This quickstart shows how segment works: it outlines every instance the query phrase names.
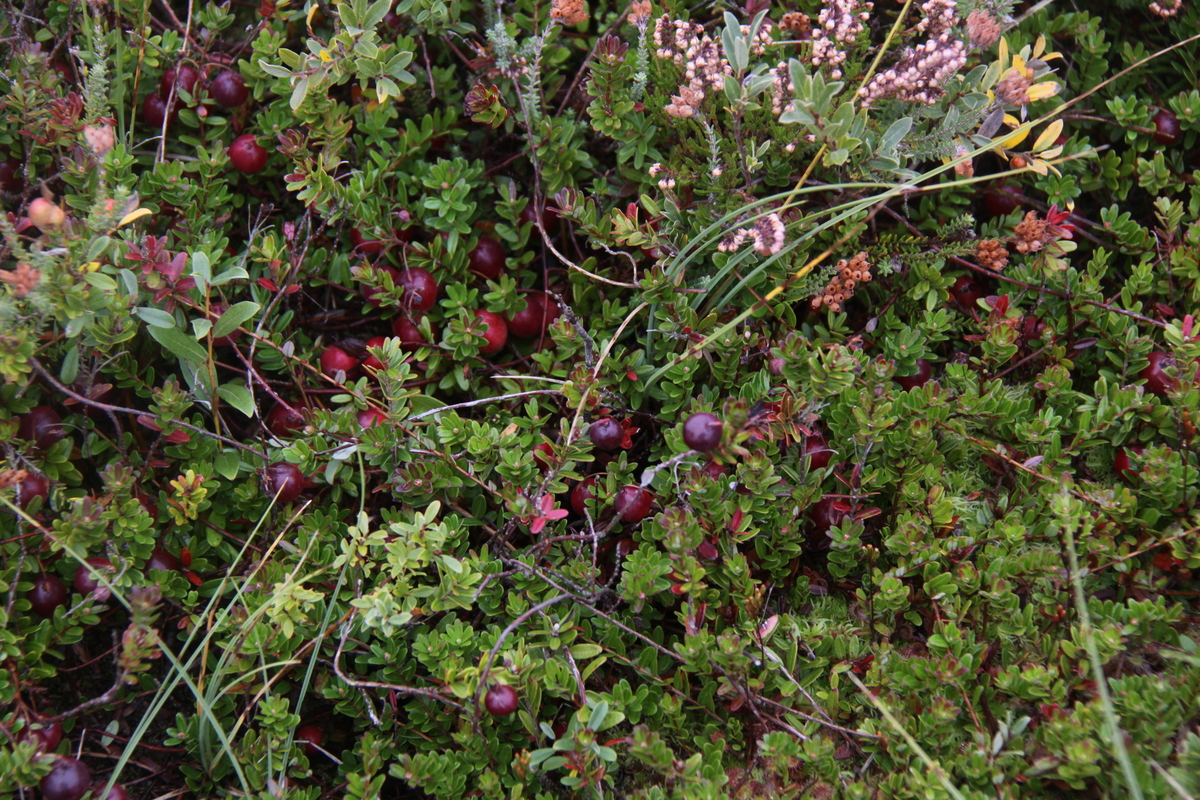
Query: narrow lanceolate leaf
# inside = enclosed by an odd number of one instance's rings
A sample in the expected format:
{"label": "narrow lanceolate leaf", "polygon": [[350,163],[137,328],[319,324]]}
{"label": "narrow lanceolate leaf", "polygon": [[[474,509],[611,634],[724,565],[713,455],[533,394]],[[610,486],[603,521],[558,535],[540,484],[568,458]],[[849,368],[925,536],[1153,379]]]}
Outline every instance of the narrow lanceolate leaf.
{"label": "narrow lanceolate leaf", "polygon": [[216,321],[212,334],[216,339],[230,334],[244,323],[254,317],[261,308],[259,304],[252,301],[244,301],[233,305]]}
{"label": "narrow lanceolate leaf", "polygon": [[176,357],[198,364],[204,364],[207,359],[207,352],[192,338],[176,328],[148,327],[148,331],[153,338],[169,352]]}

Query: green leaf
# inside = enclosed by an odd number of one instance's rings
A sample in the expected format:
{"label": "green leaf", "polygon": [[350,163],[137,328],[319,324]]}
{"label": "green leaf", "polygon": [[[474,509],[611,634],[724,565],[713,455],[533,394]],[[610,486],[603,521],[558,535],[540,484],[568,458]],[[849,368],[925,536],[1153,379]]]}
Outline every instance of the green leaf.
{"label": "green leaf", "polygon": [[309,90],[309,79],[306,77],[301,77],[296,83],[294,87],[289,101],[291,109],[295,112],[303,103]]}
{"label": "green leaf", "polygon": [[147,330],[154,339],[176,357],[197,364],[202,364],[207,361],[208,355],[206,351],[191,338],[176,328],[150,327]]}
{"label": "green leaf", "polygon": [[175,319],[172,315],[160,309],[149,307],[139,307],[134,309],[134,314],[151,326],[158,328],[175,329]]}
{"label": "green leaf", "polygon": [[194,336],[198,340],[203,339],[209,332],[213,325],[212,321],[206,318],[199,318],[191,320]]}
{"label": "green leaf", "polygon": [[568,649],[574,658],[579,659],[588,659],[593,658],[603,652],[603,647],[596,644],[585,644],[576,644]]}
{"label": "green leaf", "polygon": [[191,255],[192,270],[191,275],[195,281],[198,289],[203,293],[211,282],[211,263],[206,253],[199,251]]}
{"label": "green leaf", "polygon": [[247,272],[241,266],[234,266],[224,271],[219,275],[211,280],[211,285],[216,286],[220,286],[237,279],[245,279],[249,277]]}
{"label": "green leaf", "polygon": [[252,301],[244,301],[233,305],[221,316],[214,326],[213,333],[214,338],[220,338],[230,334],[245,322],[253,317],[262,308],[259,304]]}
{"label": "green leaf", "polygon": [[62,365],[60,369],[59,377],[64,383],[69,384],[73,383],[78,376],[79,358],[80,356],[78,342],[73,342],[64,355]]}
{"label": "green leaf", "polygon": [[115,292],[118,288],[116,281],[110,276],[103,273],[96,272],[85,274],[84,278],[86,282],[95,288],[107,292]]}
{"label": "green leaf", "polygon": [[213,460],[214,467],[220,475],[228,480],[233,480],[237,477],[241,463],[240,457],[235,452],[228,452],[217,455]]}
{"label": "green leaf", "polygon": [[228,384],[217,387],[217,394],[225,401],[248,417],[253,418],[255,411],[253,399],[249,391],[243,386],[235,384]]}

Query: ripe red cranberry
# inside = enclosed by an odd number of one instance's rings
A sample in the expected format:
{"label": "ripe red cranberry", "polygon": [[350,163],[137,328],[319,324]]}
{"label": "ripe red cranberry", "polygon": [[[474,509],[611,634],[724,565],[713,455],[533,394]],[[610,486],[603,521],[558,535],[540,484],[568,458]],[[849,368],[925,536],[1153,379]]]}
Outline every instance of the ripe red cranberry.
{"label": "ripe red cranberry", "polygon": [[398,273],[395,280],[396,285],[404,289],[402,301],[407,309],[420,313],[425,312],[432,308],[436,301],[439,291],[439,287],[435,279],[427,270],[416,267],[404,269]]}
{"label": "ripe red cranberry", "polygon": [[307,416],[306,409],[299,405],[286,405],[278,402],[266,416],[265,425],[272,434],[278,437],[285,437],[303,429],[307,423]]}
{"label": "ripe red cranberry", "polygon": [[588,501],[596,498],[596,492],[597,476],[593,475],[585,478],[577,484],[572,490],[570,496],[570,503],[573,510],[580,516],[584,516],[588,506]]}
{"label": "ripe red cranberry", "polygon": [[928,383],[932,376],[932,363],[925,359],[917,359],[916,364],[917,370],[916,374],[904,376],[895,376],[894,380],[906,391],[923,386]]}
{"label": "ripe red cranberry", "polygon": [[14,156],[0,162],[0,191],[19,193],[23,191],[25,186],[22,161]]}
{"label": "ripe red cranberry", "polygon": [[830,462],[834,451],[829,448],[828,442],[824,435],[815,431],[812,435],[806,437],[800,451],[801,459],[808,459],[809,469],[824,469]]}
{"label": "ripe red cranberry", "polygon": [[73,584],[77,592],[85,596],[92,594],[98,602],[106,602],[111,596],[111,590],[101,583],[95,573],[99,572],[107,576],[111,575],[112,563],[105,557],[91,557],[77,567],[73,580]]}
{"label": "ripe red cranberry", "polygon": [[550,468],[554,460],[553,455],[553,449],[550,444],[543,442],[534,446],[533,451],[533,458],[535,463],[540,470],[544,472]]}
{"label": "ripe red cranberry", "polygon": [[619,489],[614,499],[614,508],[622,521],[629,523],[641,522],[650,512],[654,497],[653,493],[639,486],[627,485]]}
{"label": "ripe red cranberry", "polygon": [[27,596],[34,612],[44,618],[52,617],[56,608],[67,605],[68,599],[68,592],[64,581],[55,574],[47,573],[35,579]]}
{"label": "ripe red cranberry", "polygon": [[173,554],[164,548],[161,544],[157,544],[151,554],[145,565],[145,570],[148,572],[155,570],[170,572],[179,570],[181,566],[179,559]]}
{"label": "ripe red cranberry", "polygon": [[1157,142],[1164,145],[1175,145],[1182,137],[1182,130],[1177,116],[1169,110],[1161,109],[1153,116],[1151,121],[1156,131],[1151,137]]}
{"label": "ripe red cranberry", "polygon": [[1124,447],[1119,448],[1114,459],[1114,471],[1124,479],[1130,480],[1136,475],[1138,471],[1133,465],[1133,460],[1130,456],[1141,456],[1147,448],[1143,445],[1137,444],[1131,444]]}
{"label": "ripe red cranberry", "polygon": [[366,239],[357,227],[350,228],[350,238],[354,245],[354,251],[359,254],[366,255],[376,255],[383,251],[385,245],[384,241],[377,239]]}
{"label": "ripe red cranberry", "polygon": [[235,139],[228,149],[228,155],[234,168],[246,175],[257,174],[265,169],[268,159],[268,151],[258,143],[256,137],[252,134],[243,134]]}
{"label": "ripe red cranberry", "polygon": [[308,485],[308,481],[296,465],[284,462],[279,462],[270,465],[263,470],[263,489],[265,494],[271,497],[278,495],[277,503],[289,503],[296,499]]}
{"label": "ripe red cranberry", "polygon": [[143,102],[141,109],[141,119],[147,126],[156,131],[161,131],[165,122],[168,126],[174,120],[176,113],[174,108],[168,108],[167,100],[155,92],[147,96]]}
{"label": "ripe red cranberry", "polygon": [[526,295],[526,305],[522,310],[513,314],[509,321],[509,331],[515,336],[526,338],[541,336],[558,317],[560,313],[558,306],[547,294],[536,292]]}
{"label": "ripe red cranberry", "polygon": [[159,93],[162,97],[167,98],[174,87],[176,93],[183,91],[194,96],[196,86],[201,76],[199,71],[190,65],[185,64],[178,67],[168,68],[160,78]]}
{"label": "ripe red cranberry", "polygon": [[401,340],[401,350],[415,350],[422,346],[429,344],[425,339],[418,325],[409,319],[402,317],[398,317],[393,320],[392,325],[394,335]]}
{"label": "ripe red cranberry", "polygon": [[588,435],[593,444],[598,448],[608,451],[615,451],[620,449],[624,436],[624,428],[619,421],[610,417],[603,417],[593,422],[589,427]]}
{"label": "ripe red cranberry", "polygon": [[320,755],[324,735],[324,731],[320,726],[311,724],[298,728],[295,735],[295,739],[296,743],[304,743],[306,755],[313,756]]}
{"label": "ripe red cranberry", "polygon": [[42,498],[43,505],[48,501],[50,486],[49,479],[45,476],[31,471],[27,471],[26,477],[17,484],[17,504],[22,510],[26,509],[36,496]]}
{"label": "ripe red cranberry", "polygon": [[[382,361],[375,355],[368,354],[362,360],[361,365],[364,371],[369,375],[373,375],[384,368]],[[386,338],[381,336],[369,338],[364,345],[369,348],[382,348],[386,343]]]}
{"label": "ripe red cranberry", "polygon": [[387,420],[387,415],[381,410],[374,408],[367,408],[357,412],[356,419],[360,426],[365,429],[374,427],[383,423]]}
{"label": "ripe red cranberry", "polygon": [[968,310],[976,309],[978,300],[985,296],[985,292],[971,276],[960,276],[949,290],[952,298],[958,305]]}
{"label": "ripe red cranberry", "polygon": [[493,312],[482,309],[478,309],[474,311],[475,317],[486,325],[483,334],[486,340],[485,345],[479,351],[480,355],[492,355],[502,350],[507,341],[507,324],[502,316]]}
{"label": "ripe red cranberry", "polygon": [[998,186],[984,193],[982,199],[984,211],[991,217],[1004,217],[1021,207],[1019,201],[1020,191],[1012,187]]}
{"label": "ripe red cranberry", "polygon": [[127,790],[120,784],[114,784],[101,798],[99,793],[103,790],[103,786],[99,787],[94,795],[101,800],[129,800],[129,796]]}
{"label": "ripe red cranberry", "polygon": [[218,74],[210,83],[209,94],[219,105],[227,109],[235,109],[244,104],[249,97],[249,91],[241,75],[231,70],[227,70]]}
{"label": "ripe red cranberry", "polygon": [[820,549],[827,549],[831,542],[827,534],[830,529],[841,524],[850,515],[849,511],[837,507],[840,505],[845,506],[844,502],[834,498],[826,497],[816,503],[808,512],[814,526],[808,538],[810,546]]}
{"label": "ripe red cranberry", "polygon": [[329,346],[324,349],[320,357],[321,371],[330,376],[336,376],[339,371],[345,372],[348,378],[355,373],[359,364],[358,360],[338,346]]}
{"label": "ripe red cranberry", "polygon": [[1166,373],[1167,369],[1174,367],[1175,361],[1174,357],[1167,353],[1160,351],[1153,351],[1148,356],[1149,364],[1139,373],[1139,377],[1144,380],[1146,390],[1159,396],[1165,396],[1178,386],[1178,381]]}
{"label": "ripe red cranberry", "polygon": [[40,752],[51,752],[56,749],[63,737],[63,731],[61,723],[57,722],[46,723],[31,719],[20,735],[20,741],[32,741]]}
{"label": "ripe red cranberry", "polygon": [[38,405],[31,409],[20,417],[18,432],[18,437],[25,440],[33,441],[37,447],[44,450],[64,438],[66,434],[63,428],[60,415],[50,407]]}
{"label": "ripe red cranberry", "polygon": [[510,715],[518,709],[519,701],[518,694],[514,688],[506,685],[496,684],[489,688],[485,696],[485,708],[492,716],[505,716]]}
{"label": "ripe red cranberry", "polygon": [[496,239],[489,237],[481,237],[476,246],[469,254],[469,270],[485,278],[494,280],[502,274],[506,264],[506,255],[503,245]]}
{"label": "ripe red cranberry", "polygon": [[692,415],[685,421],[683,429],[683,438],[686,445],[690,448],[699,452],[709,452],[716,448],[721,442],[723,431],[723,423],[716,415],[706,412],[700,412]]}
{"label": "ripe red cranberry", "polygon": [[[531,198],[519,215],[519,220],[521,224],[534,224],[536,220],[537,216],[535,200]],[[542,221],[543,227],[549,232],[552,226],[559,219],[559,215],[555,209],[548,205],[543,207]]]}
{"label": "ripe red cranberry", "polygon": [[40,786],[43,800],[79,800],[90,789],[91,779],[90,772],[86,765],[74,758],[59,756],[50,772],[42,779]]}

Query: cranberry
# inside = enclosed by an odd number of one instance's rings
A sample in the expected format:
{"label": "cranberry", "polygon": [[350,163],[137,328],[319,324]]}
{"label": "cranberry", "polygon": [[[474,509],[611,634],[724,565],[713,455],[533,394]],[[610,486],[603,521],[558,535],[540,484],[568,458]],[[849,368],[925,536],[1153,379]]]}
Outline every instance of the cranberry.
{"label": "cranberry", "polygon": [[1019,198],[1021,194],[1019,190],[1012,187],[1000,186],[988,191],[983,194],[982,201],[985,212],[992,217],[1005,217],[1020,208]]}
{"label": "cranberry", "polygon": [[250,175],[259,173],[265,169],[268,159],[268,151],[258,143],[256,137],[252,134],[243,134],[235,139],[228,149],[228,156],[234,168],[245,174]]}
{"label": "cranberry", "polygon": [[928,383],[932,375],[932,363],[925,359],[919,359],[915,362],[917,370],[915,374],[904,376],[895,376],[895,381],[906,391],[923,386]]}
{"label": "cranberry", "polygon": [[[363,290],[364,299],[371,305],[377,307],[381,306],[381,301],[376,297],[382,290],[372,287],[365,287]],[[386,265],[375,265],[377,270],[386,273],[391,276],[393,285],[400,286],[400,272],[394,268]]]}
{"label": "cranberry", "polygon": [[1139,377],[1144,380],[1146,390],[1159,396],[1165,396],[1179,385],[1175,378],[1168,376],[1165,370],[1174,367],[1175,361],[1174,357],[1167,353],[1160,351],[1153,351],[1148,356],[1149,364],[1139,373]]}
{"label": "cranberry", "polygon": [[357,227],[350,228],[350,238],[354,245],[354,251],[359,254],[366,255],[376,255],[383,251],[385,244],[382,240],[374,239],[366,239]]}
{"label": "cranberry", "polygon": [[526,296],[526,305],[522,310],[513,314],[509,322],[509,330],[513,335],[524,338],[529,338],[543,335],[549,327],[561,315],[557,304],[546,294],[538,292]]}
{"label": "cranberry", "polygon": [[77,592],[84,596],[93,595],[98,602],[106,602],[111,596],[111,590],[99,581],[96,575],[98,572],[110,576],[112,565],[109,559],[102,557],[91,557],[77,567],[73,580],[73,584]]}
{"label": "cranberry", "polygon": [[702,470],[703,474],[711,480],[719,480],[727,475],[727,468],[715,461],[710,461]]}
{"label": "cranberry", "polygon": [[590,425],[588,433],[590,439],[595,446],[605,451],[615,451],[619,449],[624,438],[624,428],[620,422],[610,417],[604,417],[597,420]]}
{"label": "cranberry", "polygon": [[387,420],[387,415],[381,410],[374,408],[367,408],[357,412],[356,416],[356,420],[363,429],[374,427],[383,423]]}
{"label": "cranberry", "polygon": [[[519,218],[520,223],[533,225],[537,218],[537,214],[534,200],[531,199],[520,213]],[[548,205],[543,208],[542,219],[542,224],[548,233],[552,226],[559,218],[557,211]]]}
{"label": "cranberry", "polygon": [[490,687],[485,696],[485,708],[492,716],[509,716],[517,710],[519,703],[518,693],[510,686],[498,684]]}
{"label": "cranberry", "polygon": [[492,355],[502,350],[507,341],[507,324],[502,316],[493,312],[478,308],[474,313],[476,318],[486,326],[483,332],[486,342],[479,352],[480,355]]}
{"label": "cranberry", "polygon": [[324,349],[320,357],[321,371],[332,377],[341,372],[345,372],[348,378],[356,371],[359,363],[357,359],[338,346],[329,346]]}
{"label": "cranberry", "polygon": [[277,495],[277,503],[290,503],[298,497],[308,485],[308,481],[298,467],[293,464],[282,462],[278,462],[270,465],[263,470],[263,485],[264,493],[273,497]]}
{"label": "cranberry", "polygon": [[278,437],[284,437],[303,429],[307,423],[307,416],[306,409],[302,406],[294,406],[277,403],[267,415],[265,422],[267,429],[274,435]]}
{"label": "cranberry", "polygon": [[120,784],[113,784],[111,788],[101,797],[99,793],[102,788],[97,790],[94,796],[98,797],[101,800],[129,800],[129,796],[127,790]]}
{"label": "cranberry", "polygon": [[1028,344],[1033,341],[1041,338],[1045,328],[1045,324],[1039,317],[1032,315],[1027,315],[1022,319],[1021,336],[1024,343]]}
{"label": "cranberry", "polygon": [[39,752],[51,752],[56,749],[63,737],[62,725],[58,722],[44,723],[33,720],[21,731],[20,741],[33,741]]}
{"label": "cranberry", "polygon": [[419,326],[407,318],[398,317],[392,322],[393,333],[400,341],[402,350],[415,350],[422,346],[429,344],[425,339]]}
{"label": "cranberry", "polygon": [[26,477],[17,484],[17,504],[22,510],[26,509],[35,497],[40,497],[44,504],[48,501],[50,485],[48,478],[43,475],[29,471],[27,471]]}
{"label": "cranberry", "polygon": [[553,449],[551,445],[543,442],[534,446],[533,451],[533,458],[535,463],[540,470],[544,472],[550,468],[553,462]]}
{"label": "cranberry", "polygon": [[90,789],[91,779],[90,772],[86,765],[76,759],[68,757],[59,757],[50,771],[42,780],[40,784],[43,800],[78,800]]}
{"label": "cranberry", "polygon": [[0,191],[19,193],[23,191],[25,186],[22,161],[16,157],[11,157],[0,163]]}
{"label": "cranberry", "polygon": [[39,448],[44,450],[64,438],[65,434],[60,415],[49,406],[36,406],[20,417],[18,432],[18,437],[25,440],[32,441]]}
{"label": "cranberry", "polygon": [[985,292],[971,276],[960,276],[949,290],[952,298],[958,305],[968,310],[976,308],[978,300],[985,296]]}
{"label": "cranberry", "polygon": [[639,486],[628,485],[622,487],[617,493],[614,499],[614,507],[621,520],[628,523],[636,523],[644,519],[650,512],[654,497],[653,493]]}
{"label": "cranberry", "polygon": [[1157,142],[1164,145],[1172,145],[1178,142],[1182,137],[1182,131],[1177,115],[1165,109],[1160,109],[1152,118],[1152,122],[1155,128],[1155,132],[1151,137]]}
{"label": "cranberry", "polygon": [[1138,471],[1133,465],[1133,460],[1130,456],[1141,456],[1147,448],[1143,445],[1137,444],[1131,444],[1124,447],[1119,448],[1114,459],[1114,471],[1124,479],[1130,480],[1136,475]]}
{"label": "cranberry", "polygon": [[[361,366],[368,375],[373,375],[384,368],[382,361],[375,355],[368,354],[362,359]],[[364,345],[369,348],[382,348],[386,343],[386,338],[381,336],[369,338]]]}
{"label": "cranberry", "polygon": [[481,237],[476,246],[469,254],[469,269],[482,277],[493,280],[499,277],[502,273],[506,264],[506,255],[503,246],[498,240],[488,237]]}
{"label": "cranberry", "polygon": [[805,439],[800,451],[801,459],[808,459],[809,469],[824,469],[830,462],[834,451],[829,448],[828,441],[821,433],[817,432],[809,436]]}
{"label": "cranberry", "polygon": [[709,452],[716,448],[721,442],[723,431],[723,424],[716,415],[706,412],[702,412],[691,415],[685,422],[683,429],[683,438],[686,445],[690,448],[699,452]]}
{"label": "cranberry", "polygon": [[159,94],[166,99],[174,88],[177,94],[182,91],[190,95],[194,95],[196,85],[201,77],[199,71],[193,67],[185,64],[178,67],[172,67],[167,69],[160,78]]}
{"label": "cranberry", "polygon": [[161,544],[157,544],[153,550],[150,557],[145,564],[145,570],[148,572],[159,570],[169,572],[176,571],[180,569],[181,564],[178,558],[167,550]]}
{"label": "cranberry", "polygon": [[143,102],[141,110],[141,119],[149,127],[159,132],[165,124],[169,125],[175,118],[175,108],[169,108],[165,98],[156,93],[150,93]]}
{"label": "cranberry", "polygon": [[830,543],[829,539],[825,534],[834,527],[839,525],[850,515],[849,511],[837,508],[842,502],[833,498],[826,497],[816,503],[809,511],[809,515],[814,524],[814,528],[809,540],[811,544],[821,549],[827,548]]}
{"label": "cranberry", "polygon": [[304,744],[306,754],[310,756],[315,756],[321,754],[321,747],[324,736],[324,731],[320,726],[310,724],[297,729],[295,737],[295,742]]}
{"label": "cranberry", "polygon": [[575,513],[581,516],[585,516],[589,502],[597,497],[595,490],[597,482],[597,476],[593,475],[585,478],[577,484],[572,490],[570,496],[570,504]]}
{"label": "cranberry", "polygon": [[432,308],[436,301],[439,290],[437,282],[429,272],[421,268],[408,268],[399,272],[395,281],[396,285],[404,289],[402,301],[405,307],[415,312],[425,312]]}
{"label": "cranberry", "polygon": [[50,572],[35,579],[27,596],[34,612],[44,618],[51,618],[58,607],[67,605],[68,599],[68,593],[64,580]]}
{"label": "cranberry", "polygon": [[249,97],[249,91],[242,76],[238,73],[231,70],[227,70],[218,74],[210,83],[209,93],[216,103],[227,109],[234,109],[244,104]]}

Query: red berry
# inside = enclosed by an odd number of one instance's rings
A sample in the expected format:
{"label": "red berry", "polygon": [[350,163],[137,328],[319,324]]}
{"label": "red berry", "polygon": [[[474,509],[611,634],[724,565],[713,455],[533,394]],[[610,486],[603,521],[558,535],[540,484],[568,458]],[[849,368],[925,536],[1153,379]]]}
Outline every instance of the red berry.
{"label": "red berry", "polygon": [[538,292],[526,295],[526,305],[522,310],[513,314],[509,322],[509,330],[513,335],[524,338],[529,338],[543,335],[560,314],[559,306],[548,295]]}
{"label": "red berry", "polygon": [[831,542],[827,534],[830,529],[841,524],[850,515],[849,511],[838,507],[845,504],[833,498],[826,497],[816,503],[809,511],[809,515],[814,525],[813,529],[808,538],[810,545],[819,549],[827,549]]}
{"label": "red berry", "polygon": [[617,493],[614,499],[614,507],[621,520],[628,523],[636,523],[644,519],[650,512],[654,497],[653,493],[639,486],[628,485],[622,487]]}
{"label": "red berry", "polygon": [[43,800],[78,800],[90,789],[91,779],[90,772],[86,765],[76,759],[68,757],[59,757],[50,771],[42,780],[40,784]]}
{"label": "red berry", "polygon": [[284,462],[279,462],[270,465],[263,470],[263,489],[265,494],[271,497],[278,495],[277,502],[282,504],[294,501],[308,487],[308,481],[296,465]]}
{"label": "red berry", "polygon": [[159,93],[163,98],[167,98],[173,87],[177,94],[181,91],[186,92],[190,95],[194,95],[196,85],[201,76],[198,70],[191,66],[185,64],[178,67],[168,68],[160,78]]}
{"label": "red berry", "polygon": [[[534,199],[531,198],[524,208],[520,213],[519,218],[521,224],[534,224],[536,220],[537,216]],[[559,218],[558,212],[547,204],[543,209],[542,219],[543,227],[549,232],[552,226]]]}
{"label": "red berry", "polygon": [[168,126],[175,118],[174,108],[168,109],[167,99],[156,93],[150,93],[143,102],[141,110],[141,119],[147,126],[156,131],[160,131],[163,127],[165,122]]}
{"label": "red berry", "polygon": [[690,448],[699,452],[709,452],[716,448],[721,442],[723,431],[723,424],[716,415],[706,412],[700,412],[692,415],[685,421],[683,429],[683,438],[686,445]]}
{"label": "red berry", "polygon": [[1021,207],[1018,198],[1022,195],[1019,190],[1013,187],[1001,186],[988,191],[983,194],[982,201],[985,212],[992,217],[1004,217]]}
{"label": "red berry", "polygon": [[[377,297],[381,290],[373,287],[364,287],[363,292],[364,299],[371,305],[377,307],[381,306],[381,302]],[[399,280],[400,272],[394,268],[386,265],[376,264],[376,269],[390,275],[394,286],[399,286]]]}
{"label": "red berry", "polygon": [[1151,137],[1157,142],[1164,145],[1172,145],[1178,142],[1182,137],[1182,131],[1177,115],[1165,109],[1161,109],[1151,119],[1156,131]]}
{"label": "red berry", "polygon": [[20,741],[32,741],[40,752],[51,752],[57,748],[63,737],[63,731],[61,723],[57,722],[47,723],[31,720],[21,732]]}
{"label": "red berry", "polygon": [[64,581],[55,574],[47,573],[35,579],[27,596],[34,612],[44,618],[51,618],[58,607],[67,605],[68,599],[68,592]]}
{"label": "red berry", "polygon": [[483,332],[486,342],[479,352],[480,355],[492,355],[502,350],[506,343],[508,334],[507,324],[502,316],[493,312],[478,308],[474,313],[476,318],[487,326]]}
{"label": "red berry", "polygon": [[127,790],[120,784],[113,784],[112,787],[98,800],[129,800],[129,796]]}
{"label": "red berry", "polygon": [[976,308],[978,300],[985,296],[985,292],[971,276],[960,276],[949,290],[952,298],[958,305],[968,310]]}
{"label": "red berry", "polygon": [[360,426],[365,429],[370,428],[383,423],[387,420],[387,415],[379,409],[373,408],[369,408],[358,411],[356,415],[356,419]]}
{"label": "red berry", "polygon": [[533,451],[533,458],[535,463],[540,470],[544,472],[550,468],[554,460],[553,455],[553,449],[551,445],[543,442],[534,446]]}
{"label": "red berry", "polygon": [[570,496],[570,503],[573,510],[580,516],[585,516],[590,501],[596,498],[595,488],[597,483],[597,476],[593,475],[585,478],[577,484],[572,490]]}
{"label": "red berry", "polygon": [[27,471],[26,477],[17,484],[17,504],[22,510],[26,509],[35,497],[41,497],[44,505],[48,500],[50,485],[48,478],[43,475],[29,471]]}
{"label": "red berry", "polygon": [[808,459],[809,469],[824,469],[830,462],[834,451],[830,449],[826,438],[821,433],[817,432],[805,438],[800,451],[801,459]]}
{"label": "red berry", "polygon": [[21,193],[25,186],[22,161],[16,157],[11,157],[0,163],[0,191],[15,193]]}
{"label": "red berry", "polygon": [[1021,336],[1024,343],[1028,345],[1032,341],[1040,339],[1046,326],[1039,317],[1032,315],[1027,315],[1022,319]]}
{"label": "red berry", "polygon": [[402,350],[415,350],[422,346],[429,344],[425,339],[420,328],[412,321],[403,317],[398,317],[393,320],[392,326],[394,335],[400,340]]}
{"label": "red berry", "polygon": [[[382,361],[375,355],[369,354],[362,359],[361,366],[368,375],[373,375],[384,368]],[[364,345],[369,348],[382,348],[386,343],[386,338],[381,336],[369,338]]]}
{"label": "red berry", "polygon": [[1177,379],[1168,376],[1165,370],[1174,367],[1175,361],[1174,357],[1167,353],[1160,351],[1153,351],[1148,356],[1149,364],[1139,373],[1139,377],[1144,380],[1146,390],[1159,396],[1165,396],[1179,385]]}
{"label": "red berry", "polygon": [[252,134],[243,134],[235,139],[228,149],[228,155],[234,168],[247,175],[257,174],[265,169],[268,159],[268,151],[258,143],[256,137]]}
{"label": "red berry", "polygon": [[249,97],[249,91],[242,76],[238,73],[227,69],[219,74],[210,82],[209,93],[218,104],[227,109],[233,109],[241,106]]}
{"label": "red berry", "polygon": [[278,437],[285,437],[303,429],[307,423],[307,416],[306,409],[302,406],[294,406],[277,403],[266,416],[265,423],[267,429],[274,435]]}
{"label": "red berry", "polygon": [[155,547],[145,565],[145,570],[148,572],[155,570],[170,572],[179,570],[181,566],[179,559],[173,554],[168,551],[159,543]]}
{"label": "red berry", "polygon": [[506,264],[506,256],[503,246],[498,240],[488,237],[481,237],[476,246],[469,254],[469,270],[487,279],[496,279],[503,271]]}
{"label": "red berry", "polygon": [[357,227],[350,228],[350,238],[354,245],[354,251],[359,254],[366,255],[376,255],[383,251],[385,244],[382,240],[374,239],[366,239]]}
{"label": "red berry", "polygon": [[332,377],[336,376],[339,371],[345,372],[348,378],[356,371],[359,364],[358,360],[339,347],[335,346],[329,346],[324,349],[320,357],[321,371]]}
{"label": "red berry", "polygon": [[427,270],[413,267],[405,269],[399,272],[395,280],[396,285],[404,289],[402,300],[404,307],[414,312],[425,312],[432,308],[436,301],[439,291],[439,287],[435,279]]}
{"label": "red berry", "polygon": [[916,364],[917,370],[916,374],[904,376],[895,376],[894,380],[906,391],[923,386],[931,380],[932,372],[932,363],[925,359],[917,359]]}
{"label": "red berry", "polygon": [[97,571],[108,577],[112,572],[112,565],[108,558],[101,557],[91,557],[77,567],[73,580],[73,584],[77,592],[84,596],[93,595],[98,602],[106,602],[111,596],[111,592],[96,576]]}
{"label": "red berry", "polygon": [[323,729],[319,726],[310,724],[297,729],[295,737],[295,742],[304,744],[306,754],[310,756],[315,756],[321,754],[321,746],[323,741],[324,733]]}
{"label": "red berry", "polygon": [[485,709],[494,716],[505,716],[510,715],[518,709],[519,697],[515,689],[506,685],[496,684],[489,688],[485,696]]}
{"label": "red berry", "polygon": [[32,441],[39,448],[44,450],[64,438],[66,434],[59,414],[48,406],[36,406],[20,417],[18,432],[18,437],[25,440]]}
{"label": "red berry", "polygon": [[1124,479],[1130,480],[1136,475],[1138,471],[1133,465],[1132,455],[1141,456],[1147,448],[1143,445],[1137,444],[1131,444],[1124,447],[1119,448],[1114,459],[1114,471]]}
{"label": "red berry", "polygon": [[610,417],[604,417],[597,420],[590,425],[588,433],[590,439],[595,446],[603,450],[614,451],[619,450],[624,437],[624,428],[619,421]]}

